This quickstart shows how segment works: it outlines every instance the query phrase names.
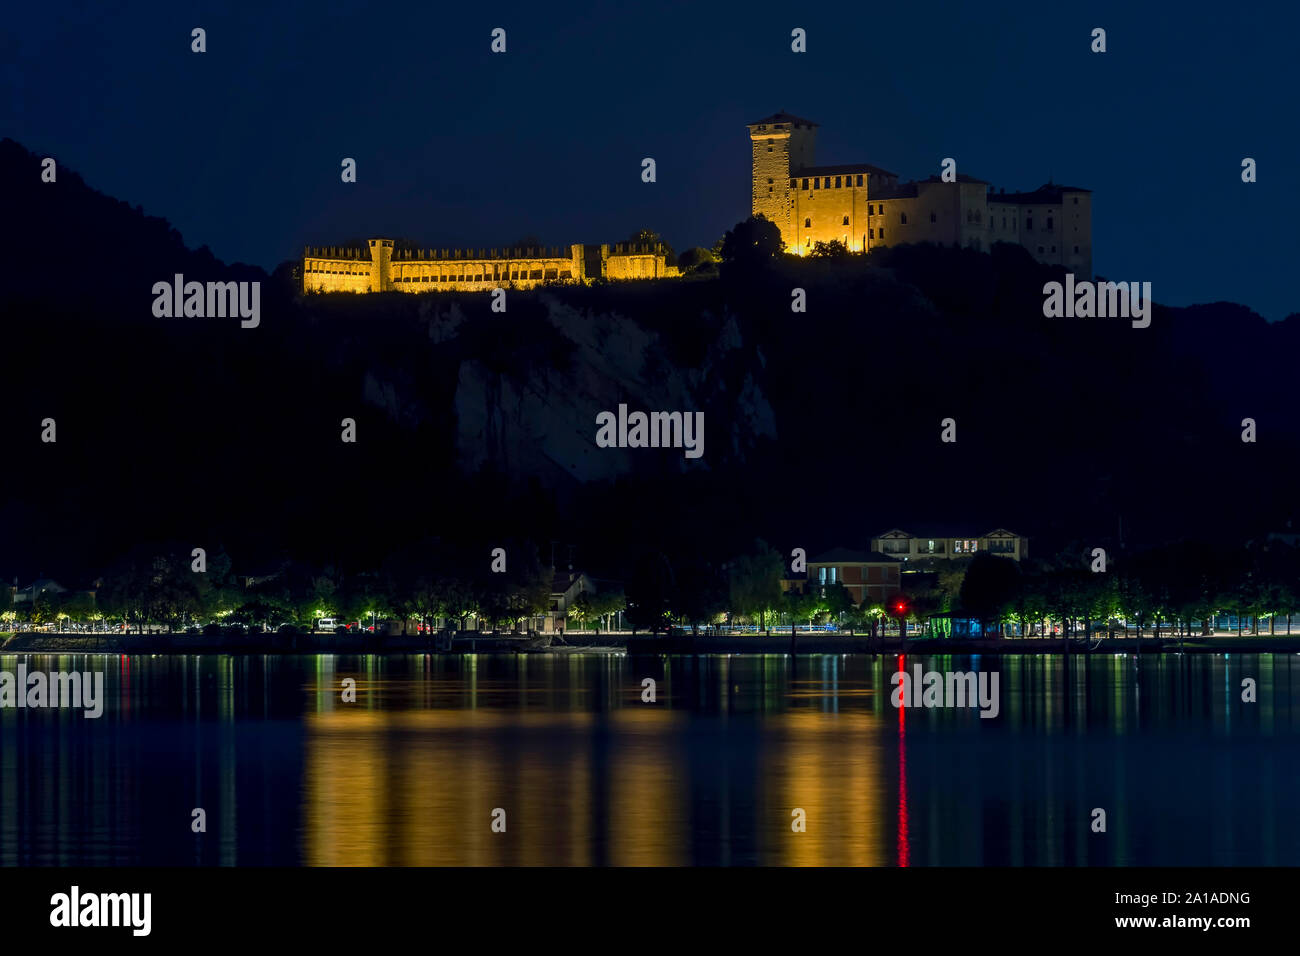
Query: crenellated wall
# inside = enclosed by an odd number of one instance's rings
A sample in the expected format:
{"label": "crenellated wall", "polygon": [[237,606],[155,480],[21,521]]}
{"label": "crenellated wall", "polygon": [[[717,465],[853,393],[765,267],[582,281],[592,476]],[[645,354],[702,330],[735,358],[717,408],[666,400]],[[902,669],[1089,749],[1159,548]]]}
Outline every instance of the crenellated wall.
{"label": "crenellated wall", "polygon": [[658,278],[679,276],[677,267],[667,265],[663,244],[637,243],[591,246],[454,249],[393,249],[393,240],[369,239],[368,248],[308,247],[303,252],[303,290],[313,292],[385,292],[481,291],[499,287],[530,288],[552,282],[589,282],[598,277],[613,279]]}

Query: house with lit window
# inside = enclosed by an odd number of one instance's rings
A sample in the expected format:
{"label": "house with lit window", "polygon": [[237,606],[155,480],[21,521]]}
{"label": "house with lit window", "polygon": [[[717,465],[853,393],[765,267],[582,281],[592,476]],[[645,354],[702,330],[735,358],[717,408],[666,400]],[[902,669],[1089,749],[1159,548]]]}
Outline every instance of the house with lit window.
{"label": "house with lit window", "polygon": [[906,562],[912,562],[930,559],[947,559],[971,557],[979,553],[987,553],[1020,561],[1027,556],[1027,538],[1003,528],[995,529],[982,535],[965,535],[953,536],[940,532],[916,533],[896,528],[873,538],[871,544],[873,549],[895,560]]}
{"label": "house with lit window", "polygon": [[842,547],[833,549],[809,559],[807,580],[810,587],[830,585],[840,583],[846,588],[856,604],[870,606],[884,603],[900,591],[901,562],[895,558],[873,551],[858,551]]}

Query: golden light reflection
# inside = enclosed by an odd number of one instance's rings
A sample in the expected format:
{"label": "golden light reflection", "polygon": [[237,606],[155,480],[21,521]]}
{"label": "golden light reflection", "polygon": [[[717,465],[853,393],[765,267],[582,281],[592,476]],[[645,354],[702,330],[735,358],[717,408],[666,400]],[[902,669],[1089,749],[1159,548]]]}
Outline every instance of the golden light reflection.
{"label": "golden light reflection", "polygon": [[[307,717],[303,845],[305,862],[320,866],[542,866],[546,865],[691,866],[702,831],[720,863],[757,850],[758,862],[782,865],[886,865],[885,791],[875,713],[790,710],[762,716],[699,717],[668,705],[643,706],[631,690],[613,710],[551,710],[529,704],[532,688],[485,685],[473,706],[464,700],[424,709],[323,708]],[[752,752],[734,771],[703,762],[692,779],[692,736],[703,723],[761,719],[761,744],[741,730]],[[791,810],[798,806],[808,812],[807,832],[791,832]],[[494,833],[490,826],[495,807],[506,810],[506,833]],[[720,799],[700,799],[701,789],[721,779]]]}

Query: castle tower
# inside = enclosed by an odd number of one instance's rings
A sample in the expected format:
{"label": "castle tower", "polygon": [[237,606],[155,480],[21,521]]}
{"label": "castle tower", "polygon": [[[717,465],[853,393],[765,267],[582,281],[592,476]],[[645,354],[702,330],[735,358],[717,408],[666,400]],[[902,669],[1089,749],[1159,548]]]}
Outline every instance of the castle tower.
{"label": "castle tower", "polygon": [[390,291],[392,287],[391,276],[391,262],[394,241],[390,239],[369,239],[368,243],[371,255],[370,272],[370,292]]}
{"label": "castle tower", "polygon": [[790,180],[801,168],[813,165],[816,123],[782,112],[748,124],[752,147],[752,215],[762,214],[779,227],[783,240],[788,244],[794,242],[792,225],[793,201]]}

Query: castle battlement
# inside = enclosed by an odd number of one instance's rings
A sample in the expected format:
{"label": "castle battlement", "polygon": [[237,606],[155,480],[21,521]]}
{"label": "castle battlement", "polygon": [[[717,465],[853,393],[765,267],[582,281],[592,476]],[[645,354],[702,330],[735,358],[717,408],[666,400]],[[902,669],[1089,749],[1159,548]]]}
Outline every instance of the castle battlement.
{"label": "castle battlement", "polygon": [[381,292],[484,291],[500,287],[529,288],[552,282],[589,283],[598,278],[618,280],[678,276],[678,268],[667,264],[667,251],[662,243],[575,244],[565,247],[443,248],[394,249],[393,239],[370,239],[364,249],[337,247],[305,247],[302,263],[302,290],[312,292]]}
{"label": "castle battlement", "polygon": [[1039,262],[1062,265],[1077,275],[1092,275],[1091,190],[1049,183],[1027,193],[995,192],[988,182],[958,172],[949,182],[940,176],[899,184],[896,174],[870,164],[819,166],[814,164],[816,123],[782,112],[748,124],[752,153],[752,216],[761,214],[778,226],[788,252],[806,256],[820,243],[841,242],[849,251],[864,252],[878,247],[925,242],[988,251],[997,241],[1022,245]]}

